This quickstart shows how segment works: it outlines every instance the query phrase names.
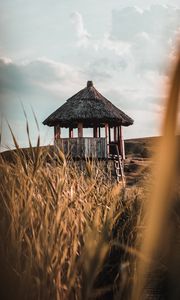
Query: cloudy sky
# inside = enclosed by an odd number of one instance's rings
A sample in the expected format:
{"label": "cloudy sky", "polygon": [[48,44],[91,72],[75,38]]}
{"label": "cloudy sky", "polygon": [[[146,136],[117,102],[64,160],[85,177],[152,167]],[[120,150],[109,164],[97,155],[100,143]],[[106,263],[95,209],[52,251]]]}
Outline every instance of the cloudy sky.
{"label": "cloudy sky", "polygon": [[95,87],[106,97],[132,117],[135,121],[134,125],[124,130],[124,138],[158,135],[160,126],[158,120],[163,108],[164,98],[164,91],[163,87],[168,81],[168,67],[173,61],[176,41],[180,32],[180,0],[75,0],[1,0],[0,33],[0,92],[2,143],[1,150],[7,146],[12,147],[12,141],[7,128],[7,121],[9,122],[21,146],[27,146],[25,118],[23,114],[22,105],[28,116],[31,132],[31,140],[35,143],[38,133],[32,111],[34,110],[39,123],[42,144],[53,143],[53,129],[42,125],[42,121],[68,98],[78,91],[86,86],[87,80],[93,80]]}

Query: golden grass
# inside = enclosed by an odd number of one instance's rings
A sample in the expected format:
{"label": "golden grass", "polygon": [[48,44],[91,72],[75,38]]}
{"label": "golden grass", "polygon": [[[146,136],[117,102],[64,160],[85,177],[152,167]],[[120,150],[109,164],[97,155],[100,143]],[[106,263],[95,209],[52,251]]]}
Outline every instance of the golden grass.
{"label": "golden grass", "polygon": [[[6,298],[10,293],[10,298],[25,299],[91,299],[98,294],[103,294],[106,287],[94,286],[96,281],[104,266],[105,262],[117,238],[113,236],[113,231],[119,219],[125,210],[132,213],[132,200],[129,193],[125,196],[121,185],[114,184],[106,177],[102,168],[92,162],[85,162],[85,166],[82,171],[78,163],[67,162],[62,152],[56,150],[51,156],[47,149],[39,147],[39,138],[36,149],[30,145],[28,156],[20,148],[12,132],[16,149],[12,163],[5,162],[1,156],[0,167],[0,236],[1,242],[0,251],[2,276],[1,285],[6,281],[8,288],[4,291]],[[118,257],[117,266],[123,264],[123,257]],[[125,240],[118,237],[119,247]],[[130,222],[128,218],[126,223],[121,228],[123,238],[123,228]],[[138,192],[134,191],[133,195],[136,202]],[[130,228],[131,234],[136,231],[136,227]],[[136,216],[132,215],[131,219],[136,223]],[[114,289],[112,284],[110,290]],[[131,241],[131,237],[126,240]]]}

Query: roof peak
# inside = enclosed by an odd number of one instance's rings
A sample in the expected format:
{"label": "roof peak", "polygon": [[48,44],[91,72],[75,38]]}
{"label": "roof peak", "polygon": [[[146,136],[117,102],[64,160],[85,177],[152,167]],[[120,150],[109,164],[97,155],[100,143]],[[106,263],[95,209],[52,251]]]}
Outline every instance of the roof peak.
{"label": "roof peak", "polygon": [[87,81],[87,88],[92,87],[93,87],[93,81]]}

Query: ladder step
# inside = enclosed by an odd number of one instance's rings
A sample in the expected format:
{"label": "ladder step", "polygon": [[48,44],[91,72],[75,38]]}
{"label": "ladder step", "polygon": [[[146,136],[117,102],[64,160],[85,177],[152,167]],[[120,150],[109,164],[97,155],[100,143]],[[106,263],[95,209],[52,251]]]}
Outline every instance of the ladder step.
{"label": "ladder step", "polygon": [[124,173],[124,171],[123,164],[121,155],[117,154],[119,155],[112,155],[112,157],[114,161],[114,167],[116,176],[116,180],[119,182],[121,179],[124,185],[125,180]]}

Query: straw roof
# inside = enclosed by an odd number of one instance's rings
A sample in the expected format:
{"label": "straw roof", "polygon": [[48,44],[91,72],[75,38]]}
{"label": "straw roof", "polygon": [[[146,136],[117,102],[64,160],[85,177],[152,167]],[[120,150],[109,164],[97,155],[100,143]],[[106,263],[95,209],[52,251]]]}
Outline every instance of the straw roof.
{"label": "straw roof", "polygon": [[70,98],[60,107],[54,112],[46,119],[44,120],[43,124],[50,126],[60,125],[62,127],[76,127],[79,122],[83,123],[83,127],[105,126],[103,124],[107,123],[111,126],[116,126],[120,125],[124,126],[128,126],[133,124],[133,120],[122,111],[115,106],[95,89],[92,81],[88,81],[86,87]]}

